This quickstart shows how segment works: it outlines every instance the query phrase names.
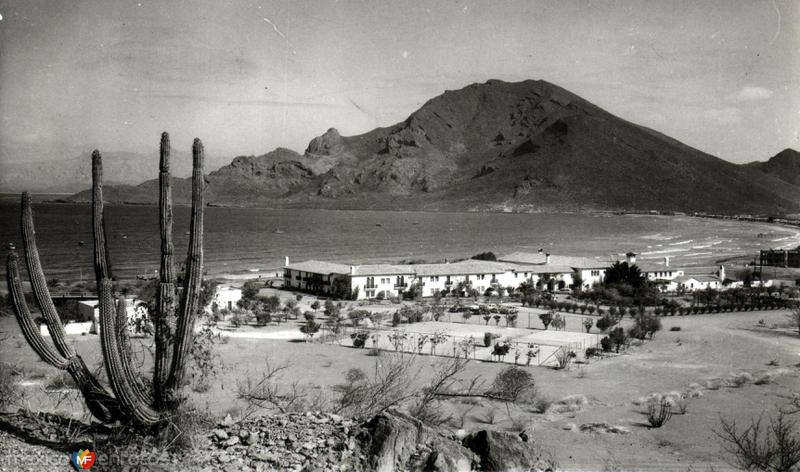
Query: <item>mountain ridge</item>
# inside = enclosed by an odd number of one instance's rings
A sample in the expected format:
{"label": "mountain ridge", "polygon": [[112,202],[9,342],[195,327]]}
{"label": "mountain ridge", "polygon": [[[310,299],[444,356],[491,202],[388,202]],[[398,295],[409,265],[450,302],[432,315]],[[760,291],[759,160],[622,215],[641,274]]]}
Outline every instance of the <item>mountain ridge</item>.
{"label": "mountain ridge", "polygon": [[[733,164],[700,151],[659,132],[619,118],[566,89],[538,79],[512,83],[491,80],[483,84],[474,84],[434,97],[399,123],[354,136],[343,137],[333,127],[311,141],[303,154],[281,147],[261,156],[237,156],[229,164],[207,174],[208,203],[222,205],[261,205],[293,207],[456,210],[567,211],[606,210],[648,210],[783,214],[800,210],[800,186],[761,166]],[[111,200],[154,204],[153,181],[141,183],[139,190],[123,189],[107,198]],[[175,201],[189,198],[187,181],[176,179]],[[87,201],[87,191],[70,197],[76,201]]]}

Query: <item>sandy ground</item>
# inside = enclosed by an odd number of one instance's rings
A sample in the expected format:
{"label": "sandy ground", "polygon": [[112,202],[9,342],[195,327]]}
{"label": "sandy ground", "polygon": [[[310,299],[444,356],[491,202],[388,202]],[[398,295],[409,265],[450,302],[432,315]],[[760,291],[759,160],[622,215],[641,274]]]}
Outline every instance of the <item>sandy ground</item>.
{"label": "sandy ground", "polygon": [[[800,392],[800,336],[787,330],[760,328],[755,323],[763,318],[766,325],[786,323],[785,312],[770,311],[663,318],[664,329],[651,341],[631,348],[629,352],[560,371],[544,367],[530,367],[541,395],[556,401],[569,396],[585,397],[587,403],[575,408],[552,406],[546,414],[537,413],[530,407],[517,408],[489,402],[451,402],[446,407],[456,418],[448,427],[471,429],[492,428],[514,430],[524,426],[533,430],[533,438],[552,452],[565,470],[729,470],[714,430],[722,417],[743,422],[785,404],[794,392]],[[193,402],[221,416],[241,414],[245,407],[236,398],[237,384],[262,372],[267,361],[273,364],[290,363],[284,382],[299,381],[325,390],[343,381],[347,369],[359,368],[369,372],[381,358],[370,356],[369,350],[299,341],[297,322],[291,321],[282,326],[269,329],[276,333],[265,340],[231,336],[217,346],[223,366],[208,392],[193,394]],[[0,360],[10,362],[25,372],[24,404],[32,408],[54,410],[72,414],[80,410],[80,399],[64,400],[68,392],[45,393],[42,387],[59,373],[36,358],[19,333],[13,318],[0,318],[0,330],[11,336],[0,345]],[[655,392],[683,391],[696,382],[703,396],[689,400],[686,414],[676,414],[662,429],[648,429],[643,408],[634,404],[639,398]],[[733,372],[747,372],[757,377],[768,372],[774,380],[762,386],[748,383],[740,387],[706,388],[706,382],[726,377]],[[100,346],[96,336],[70,336],[71,341],[91,366],[100,366]],[[489,381],[505,366],[499,363],[472,361],[464,374],[465,378],[480,376]],[[580,432],[574,427],[597,422],[624,427],[630,433],[622,434]],[[441,357],[424,356],[419,358],[420,374],[411,381],[421,385]],[[462,325],[458,329],[483,331],[480,326]]]}

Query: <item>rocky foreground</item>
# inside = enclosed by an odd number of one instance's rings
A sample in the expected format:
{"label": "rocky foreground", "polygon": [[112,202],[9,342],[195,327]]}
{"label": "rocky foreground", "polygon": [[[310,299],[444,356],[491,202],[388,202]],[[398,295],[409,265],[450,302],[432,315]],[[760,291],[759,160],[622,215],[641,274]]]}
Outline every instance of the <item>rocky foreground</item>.
{"label": "rocky foreground", "polygon": [[[68,470],[68,456],[72,449],[87,446],[99,454],[93,470],[131,471],[135,470],[260,471],[283,470],[310,471],[404,470],[409,471],[488,471],[527,470],[535,471],[556,470],[553,459],[542,453],[526,431],[519,434],[497,431],[459,432],[455,436],[432,428],[399,411],[393,410],[380,414],[364,423],[332,414],[308,412],[304,414],[292,413],[251,418],[237,422],[228,417],[209,431],[197,434],[190,452],[168,452],[161,448],[130,444],[118,438],[114,441],[117,446],[93,446],[91,440],[67,440],[75,426],[51,417],[44,418],[29,414],[19,414],[3,418],[4,429],[13,433],[0,435],[0,448],[21,457],[39,457],[48,462],[47,470]],[[14,462],[12,469],[0,463],[0,470],[42,470],[43,463]]]}

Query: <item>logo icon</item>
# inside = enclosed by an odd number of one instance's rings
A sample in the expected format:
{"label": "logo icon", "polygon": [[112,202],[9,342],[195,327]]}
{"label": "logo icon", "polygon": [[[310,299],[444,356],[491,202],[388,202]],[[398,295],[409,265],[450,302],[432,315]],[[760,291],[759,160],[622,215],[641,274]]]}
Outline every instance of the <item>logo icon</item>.
{"label": "logo icon", "polygon": [[78,470],[90,469],[95,462],[96,457],[96,453],[87,449],[82,449],[78,451],[71,454],[71,461],[73,466]]}

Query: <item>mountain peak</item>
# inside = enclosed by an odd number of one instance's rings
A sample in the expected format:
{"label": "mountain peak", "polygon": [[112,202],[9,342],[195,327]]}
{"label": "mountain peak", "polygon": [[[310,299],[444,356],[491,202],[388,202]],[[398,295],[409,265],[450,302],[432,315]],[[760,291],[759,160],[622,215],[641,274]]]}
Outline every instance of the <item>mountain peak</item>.
{"label": "mountain peak", "polygon": [[309,145],[305,151],[305,155],[309,157],[316,156],[325,156],[338,154],[342,149],[342,137],[335,128],[329,128],[323,135],[316,137],[310,141]]}

